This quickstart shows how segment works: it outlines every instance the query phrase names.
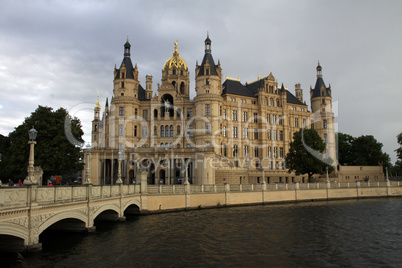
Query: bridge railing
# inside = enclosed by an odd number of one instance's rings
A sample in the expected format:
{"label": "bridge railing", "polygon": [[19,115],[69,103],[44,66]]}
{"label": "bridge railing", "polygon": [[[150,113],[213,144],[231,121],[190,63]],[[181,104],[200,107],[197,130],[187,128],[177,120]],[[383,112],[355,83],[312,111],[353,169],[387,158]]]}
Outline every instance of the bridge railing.
{"label": "bridge railing", "polygon": [[[59,203],[82,202],[93,200],[118,197],[141,194],[141,185],[136,185],[122,185],[84,186],[62,186],[52,187],[44,186],[0,187],[0,209],[15,208],[23,208],[33,203],[40,204]],[[287,184],[283,183],[269,184],[258,184],[204,185],[189,185],[189,189],[184,185],[148,185],[144,188],[149,195],[164,194],[180,194],[225,192],[226,191],[236,192],[267,191],[286,191],[303,190],[326,189],[327,187],[335,189],[350,188],[402,187],[402,183],[398,181],[392,181],[388,182],[374,182],[340,183],[333,182],[329,183],[293,183]]]}

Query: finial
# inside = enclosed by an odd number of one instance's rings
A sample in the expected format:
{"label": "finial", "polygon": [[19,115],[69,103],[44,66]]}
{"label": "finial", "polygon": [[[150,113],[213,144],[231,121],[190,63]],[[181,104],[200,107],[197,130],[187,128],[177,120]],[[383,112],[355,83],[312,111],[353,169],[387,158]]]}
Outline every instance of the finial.
{"label": "finial", "polygon": [[320,66],[320,63],[318,59],[318,66]]}
{"label": "finial", "polygon": [[207,31],[207,38],[209,38],[209,31]]}
{"label": "finial", "polygon": [[173,56],[178,56],[179,54],[177,47],[178,46],[178,42],[177,39],[175,43],[174,41],[175,48],[175,52],[174,50]]}
{"label": "finial", "polygon": [[127,35],[127,42],[129,42],[129,35]]}

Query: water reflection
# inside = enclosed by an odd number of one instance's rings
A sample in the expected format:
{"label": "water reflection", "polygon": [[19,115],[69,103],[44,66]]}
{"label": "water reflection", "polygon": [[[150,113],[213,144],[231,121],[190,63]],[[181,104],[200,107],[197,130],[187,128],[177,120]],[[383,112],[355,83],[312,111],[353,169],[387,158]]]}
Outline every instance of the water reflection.
{"label": "water reflection", "polygon": [[97,232],[93,234],[58,236],[43,239],[43,252],[26,257],[29,267],[113,267],[136,267],[140,266],[153,267],[237,267],[248,266],[289,267],[398,267],[402,262],[400,254],[402,250],[402,233],[401,228],[402,198],[389,199],[303,203],[259,206],[239,207],[192,211],[153,215],[132,218],[123,223],[97,224]]}

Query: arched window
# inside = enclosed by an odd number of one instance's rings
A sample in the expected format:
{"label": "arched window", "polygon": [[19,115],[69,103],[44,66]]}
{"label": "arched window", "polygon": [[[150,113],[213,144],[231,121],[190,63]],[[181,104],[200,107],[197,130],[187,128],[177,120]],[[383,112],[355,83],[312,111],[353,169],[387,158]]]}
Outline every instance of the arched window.
{"label": "arched window", "polygon": [[180,130],[181,132],[180,126],[177,126],[177,135],[180,135]]}
{"label": "arched window", "polygon": [[173,133],[174,135],[173,130],[173,125],[171,125],[170,128],[170,137],[173,137]]}
{"label": "arched window", "polygon": [[276,99],[276,106],[279,107],[280,107],[280,103],[279,99]]}
{"label": "arched window", "polygon": [[265,98],[265,105],[268,106],[268,100],[269,99]]}
{"label": "arched window", "polygon": [[164,143],[162,143],[161,142],[160,147],[164,147]]}
{"label": "arched window", "polygon": [[161,137],[164,137],[164,127],[162,124],[161,129],[161,134],[160,132]]}
{"label": "arched window", "polygon": [[274,106],[274,101],[272,97],[270,100],[270,106]]}
{"label": "arched window", "polygon": [[157,118],[158,116],[158,110],[156,109],[154,109],[154,118]]}
{"label": "arched window", "polygon": [[165,137],[169,137],[169,127],[167,124],[165,127]]}
{"label": "arched window", "polygon": [[181,82],[180,87],[180,93],[182,94],[186,93],[184,91],[184,86],[185,88],[184,82]]}
{"label": "arched window", "polygon": [[157,128],[158,127],[154,126],[154,136],[157,136]]}
{"label": "arched window", "polygon": [[137,137],[137,126],[134,126],[134,136]]}
{"label": "arched window", "polygon": [[175,89],[176,89],[176,81],[173,81],[172,84]]}

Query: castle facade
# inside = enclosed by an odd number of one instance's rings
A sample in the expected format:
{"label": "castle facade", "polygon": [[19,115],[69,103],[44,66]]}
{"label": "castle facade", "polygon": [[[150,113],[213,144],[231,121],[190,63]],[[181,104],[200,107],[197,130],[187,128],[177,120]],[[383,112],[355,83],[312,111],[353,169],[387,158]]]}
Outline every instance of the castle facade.
{"label": "castle facade", "polygon": [[226,78],[222,83],[222,68],[219,60],[217,65],[212,55],[210,39],[208,35],[205,41],[205,51],[201,64],[196,63],[195,72],[195,98],[190,100],[190,73],[186,62],[180,57],[176,41],[173,54],[163,65],[161,82],[154,92],[152,76],[146,76],[145,88],[140,84],[138,67],[131,62],[131,46],[128,40],[124,45],[124,56],[119,68],[115,67],[113,76],[114,86],[110,104],[107,98],[103,112],[98,99],[94,109],[94,118],[92,122],[92,145],[90,157],[90,175],[93,184],[99,185],[139,183],[138,170],[148,170],[148,184],[181,184],[188,182],[197,185],[231,183],[229,184],[291,182],[307,182],[308,176],[297,176],[286,169],[285,157],[294,133],[304,127],[316,129],[327,145],[325,156],[336,160],[334,123],[331,88],[325,85],[320,64],[316,67],[317,79],[314,88],[310,88],[311,112],[304,100],[301,84],[295,84],[295,95],[277,81],[272,73],[255,81],[243,84],[237,79]]}

